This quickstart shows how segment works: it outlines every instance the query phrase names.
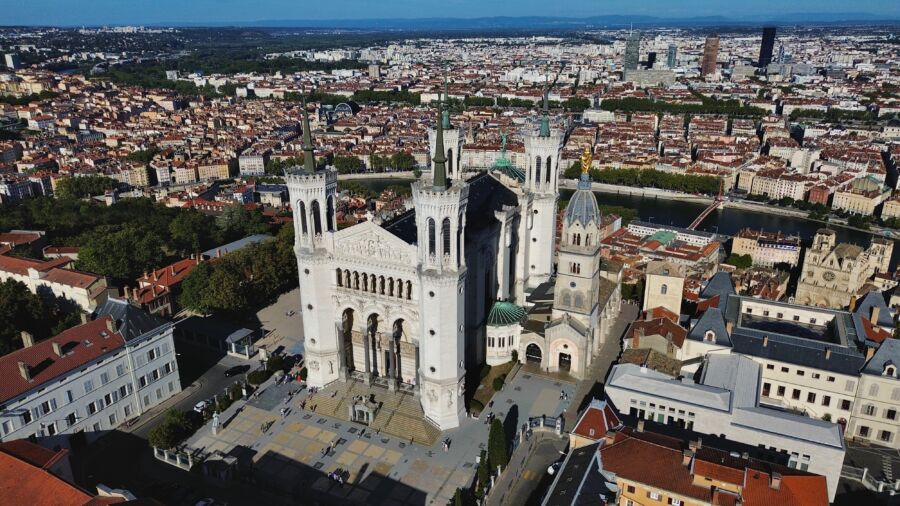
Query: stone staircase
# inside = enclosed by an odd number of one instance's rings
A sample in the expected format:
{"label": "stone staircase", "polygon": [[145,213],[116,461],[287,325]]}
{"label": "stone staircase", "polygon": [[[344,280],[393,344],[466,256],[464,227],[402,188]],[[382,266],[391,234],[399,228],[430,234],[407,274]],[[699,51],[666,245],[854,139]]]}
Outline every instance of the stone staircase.
{"label": "stone staircase", "polygon": [[418,399],[413,393],[400,391],[392,392],[384,388],[373,386],[366,386],[363,382],[352,380],[345,383],[337,383],[316,394],[311,401],[307,401],[307,409],[312,404],[316,405],[316,413],[349,421],[349,408],[355,396],[367,397],[373,394],[375,401],[382,404],[368,428],[388,435],[430,446],[441,436],[440,430],[426,420]]}

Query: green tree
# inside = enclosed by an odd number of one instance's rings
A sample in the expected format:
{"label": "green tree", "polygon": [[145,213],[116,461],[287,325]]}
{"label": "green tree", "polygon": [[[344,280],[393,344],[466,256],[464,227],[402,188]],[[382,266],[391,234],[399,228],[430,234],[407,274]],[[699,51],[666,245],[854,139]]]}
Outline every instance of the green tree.
{"label": "green tree", "polygon": [[132,224],[128,224],[121,228],[114,226],[105,226],[95,229],[81,247],[77,264],[79,269],[121,280],[132,280],[159,264],[164,257],[162,248],[163,242],[159,235],[151,229]]}
{"label": "green tree", "polygon": [[502,423],[499,419],[495,418],[491,424],[488,442],[488,457],[491,473],[499,467],[504,470],[508,463],[509,455],[508,455],[506,438]]}
{"label": "green tree", "polygon": [[334,166],[340,174],[346,174],[359,171],[363,166],[362,160],[358,157],[350,155],[352,156],[335,156],[333,164]]}
{"label": "green tree", "polygon": [[172,244],[182,255],[196,253],[213,245],[215,241],[215,224],[214,219],[195,210],[185,210],[180,213],[170,222],[168,227]]}
{"label": "green tree", "polygon": [[490,481],[491,472],[489,468],[489,464],[486,450],[481,450],[479,462],[476,474],[476,481],[475,494],[478,498],[482,498]]}
{"label": "green tree", "polygon": [[222,215],[217,218],[217,223],[224,235],[223,240],[231,240],[251,235],[269,232],[269,226],[264,217],[258,210],[251,211],[239,204],[234,204],[226,207]]}
{"label": "green tree", "polygon": [[151,429],[148,435],[148,441],[151,446],[167,449],[175,447],[194,432],[202,421],[192,412],[184,412],[174,409],[170,409],[160,423]]}
{"label": "green tree", "polygon": [[398,152],[391,156],[391,164],[395,170],[404,171],[409,171],[416,167],[417,164],[414,156],[406,152]]}
{"label": "green tree", "polygon": [[206,295],[212,273],[212,265],[208,262],[203,262],[196,266],[183,281],[181,285],[181,292],[179,302],[181,306],[201,314],[209,314],[213,309],[207,305]]}
{"label": "green tree", "polygon": [[21,347],[20,331],[28,331],[37,339],[48,337],[50,330],[45,319],[48,312],[43,300],[38,296],[30,292],[25,284],[16,280],[8,279],[0,284],[0,355],[4,355]]}
{"label": "green tree", "polygon": [[104,194],[108,190],[115,189],[118,185],[117,181],[108,177],[102,176],[85,176],[83,177],[69,177],[61,179],[57,184],[55,192],[56,197],[63,199],[78,198],[89,196],[95,196]]}
{"label": "green tree", "polygon": [[746,269],[752,267],[752,256],[748,254],[746,255],[734,254],[730,254],[725,261],[726,264],[732,265],[740,269]]}
{"label": "green tree", "polygon": [[140,162],[145,164],[149,164],[152,160],[155,155],[160,151],[156,147],[147,149],[135,151],[128,154],[126,157],[127,160]]}
{"label": "green tree", "polygon": [[576,161],[566,169],[563,174],[565,178],[570,179],[576,179],[580,177],[582,172],[581,161]]}

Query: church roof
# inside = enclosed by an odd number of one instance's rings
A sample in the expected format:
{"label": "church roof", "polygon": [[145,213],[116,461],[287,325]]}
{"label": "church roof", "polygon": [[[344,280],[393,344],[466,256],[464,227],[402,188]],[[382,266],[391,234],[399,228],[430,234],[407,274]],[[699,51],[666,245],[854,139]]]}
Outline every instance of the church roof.
{"label": "church roof", "polygon": [[494,304],[488,316],[487,326],[506,326],[522,322],[527,317],[527,312],[523,307],[508,301],[497,300]]}
{"label": "church roof", "polygon": [[587,189],[579,188],[572,196],[566,208],[565,215],[566,225],[570,225],[577,221],[583,226],[585,226],[592,221],[599,224],[600,223],[601,213],[595,196],[591,190]]}

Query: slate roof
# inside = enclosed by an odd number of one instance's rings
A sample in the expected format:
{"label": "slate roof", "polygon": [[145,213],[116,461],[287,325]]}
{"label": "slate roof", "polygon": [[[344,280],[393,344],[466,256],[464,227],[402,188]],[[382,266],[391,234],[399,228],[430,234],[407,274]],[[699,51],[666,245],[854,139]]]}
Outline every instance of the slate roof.
{"label": "slate roof", "polygon": [[96,309],[94,313],[98,319],[107,316],[113,317],[119,332],[128,342],[169,324],[167,320],[151,314],[131,304],[124,300],[110,297],[104,304]]}
{"label": "slate roof", "polygon": [[887,365],[894,365],[896,369],[900,369],[900,340],[894,339],[886,339],[880,346],[869,361],[865,366],[862,372],[866,374],[882,375]]}
{"label": "slate roof", "polygon": [[396,216],[390,220],[383,223],[382,228],[396,236],[408,244],[415,244],[417,241],[417,229],[414,209],[410,209]]}
{"label": "slate roof", "polygon": [[[763,334],[758,332],[750,334],[741,329],[736,329],[731,337],[733,344],[733,352],[763,358],[853,376],[857,375],[865,362],[865,357],[854,349],[841,346],[778,334],[769,334],[767,343]],[[826,352],[829,348],[831,352],[830,357],[826,358]]]}
{"label": "slate roof", "polygon": [[591,190],[579,188],[573,194],[565,210],[565,221],[567,225],[577,222],[584,226],[591,222],[599,224],[601,217],[601,213],[595,196]]}
{"label": "slate roof", "polygon": [[687,334],[687,338],[696,341],[704,341],[706,332],[710,330],[714,333],[716,345],[732,347],[733,343],[731,338],[728,333],[722,311],[716,307],[712,307],[705,312]]}
{"label": "slate roof", "polygon": [[[861,340],[865,338],[870,341],[880,342],[891,334],[878,327],[894,328],[894,312],[888,307],[882,294],[876,291],[872,291],[865,294],[856,304],[852,313],[852,319],[857,338]],[[878,322],[871,322],[872,310],[875,307],[879,308]]]}
{"label": "slate roof", "polygon": [[718,272],[711,277],[703,288],[700,293],[701,298],[707,299],[718,295],[722,301],[726,300],[728,296],[736,294],[736,291],[730,274],[726,272]]}

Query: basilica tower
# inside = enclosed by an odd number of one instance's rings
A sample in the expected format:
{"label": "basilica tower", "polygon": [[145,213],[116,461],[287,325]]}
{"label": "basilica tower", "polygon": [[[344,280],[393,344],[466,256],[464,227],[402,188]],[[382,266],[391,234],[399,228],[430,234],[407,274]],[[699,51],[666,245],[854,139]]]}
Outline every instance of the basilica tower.
{"label": "basilica tower", "polygon": [[[460,178],[448,182],[444,144],[443,122],[439,121],[435,132],[434,169],[431,181],[421,179],[412,184],[412,194],[416,217],[420,296],[420,340],[419,344],[420,364],[419,376],[421,401],[425,416],[442,430],[457,427],[464,412],[464,381],[465,371],[464,354],[465,288],[466,270],[464,249],[468,184]],[[439,95],[437,111],[441,112],[441,100]]]}
{"label": "basilica tower", "polygon": [[327,321],[322,317],[333,314],[330,308],[332,304],[328,292],[320,288],[331,283],[328,261],[328,252],[336,230],[335,203],[337,184],[337,173],[332,169],[316,170],[308,113],[304,102],[303,109],[304,163],[302,167],[296,167],[286,170],[285,177],[294,214],[295,252],[298,263],[300,297],[309,385],[318,388],[338,379],[340,367],[339,341],[333,322]]}
{"label": "basilica tower", "polygon": [[[454,181],[462,178],[462,170],[461,165],[462,155],[462,151],[465,140],[465,135],[462,127],[453,127],[450,120],[449,101],[449,83],[445,74],[444,83],[444,100],[447,101],[444,108],[440,110],[439,122],[443,132],[443,144],[445,148],[441,150],[444,155],[446,172],[448,178]],[[429,130],[429,143],[431,152],[436,154],[437,128],[433,128]],[[432,158],[431,169],[435,171],[436,159]]]}
{"label": "basilica tower", "polygon": [[563,146],[563,132],[551,129],[548,108],[548,95],[545,89],[543,111],[539,129],[524,137],[527,162],[525,188],[534,194],[533,215],[533,225],[529,247],[529,264],[525,267],[528,271],[528,286],[533,288],[549,279],[553,271],[556,231],[556,218],[558,195],[559,165],[560,154]]}

